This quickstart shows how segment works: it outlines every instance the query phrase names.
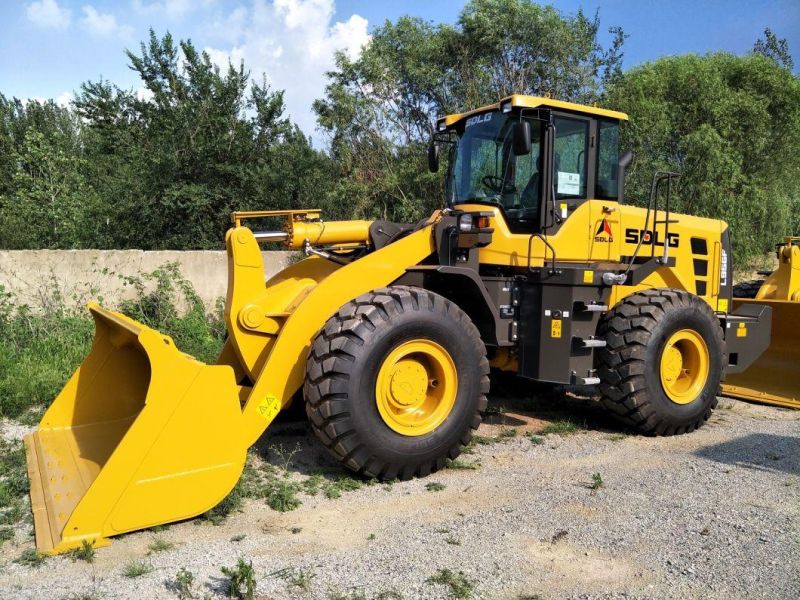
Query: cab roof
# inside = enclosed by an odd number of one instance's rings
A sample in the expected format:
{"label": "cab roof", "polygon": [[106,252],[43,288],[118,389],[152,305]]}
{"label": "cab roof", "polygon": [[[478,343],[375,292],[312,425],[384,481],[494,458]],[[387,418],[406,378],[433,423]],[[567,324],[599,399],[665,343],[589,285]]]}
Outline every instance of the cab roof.
{"label": "cab roof", "polygon": [[443,124],[448,128],[469,116],[491,110],[500,110],[501,106],[510,102],[513,107],[530,108],[550,108],[570,111],[583,114],[604,117],[624,121],[628,121],[628,114],[616,111],[543,97],[523,95],[511,95],[494,104],[484,106],[467,112],[448,115],[437,120],[437,129]]}

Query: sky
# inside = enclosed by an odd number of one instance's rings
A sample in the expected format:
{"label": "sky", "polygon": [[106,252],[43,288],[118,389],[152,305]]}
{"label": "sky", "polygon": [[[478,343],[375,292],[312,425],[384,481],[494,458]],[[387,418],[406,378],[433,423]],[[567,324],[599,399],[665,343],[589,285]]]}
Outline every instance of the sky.
{"label": "sky", "polygon": [[[177,39],[189,38],[220,64],[242,59],[259,81],[263,72],[273,88],[284,89],[287,111],[307,134],[317,137],[311,102],[324,95],[325,73],[334,67],[334,53],[339,49],[356,58],[374,28],[407,13],[434,22],[454,23],[465,2],[457,0],[171,0],[0,0],[0,92],[9,97],[39,99],[52,98],[63,104],[69,102],[83,81],[105,78],[123,88],[138,90],[143,86],[127,65],[124,49],[137,49],[151,27],[160,35],[169,30]],[[609,42],[608,26],[621,25],[629,36],[625,44],[625,69],[664,55],[721,50],[746,53],[767,26],[789,43],[797,69],[800,65],[800,0],[556,0],[549,2],[568,15],[581,8],[592,16],[599,9],[603,42]]]}

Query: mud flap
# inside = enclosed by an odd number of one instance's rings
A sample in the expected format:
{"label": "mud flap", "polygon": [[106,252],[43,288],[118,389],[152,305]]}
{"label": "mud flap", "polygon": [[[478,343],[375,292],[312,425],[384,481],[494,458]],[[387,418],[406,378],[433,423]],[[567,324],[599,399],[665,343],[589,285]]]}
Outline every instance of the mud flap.
{"label": "mud flap", "polygon": [[[724,395],[756,402],[800,409],[800,342],[800,303],[780,300],[755,300],[735,299],[734,304],[734,313],[765,307],[771,308],[772,314],[769,343],[766,349],[755,361],[741,369],[733,368],[729,369],[730,374],[722,385],[722,390]],[[736,339],[736,343],[749,352],[759,343],[753,338],[746,325],[744,335],[735,333],[726,335],[726,341]],[[729,351],[736,345],[729,341]],[[733,329],[738,332],[739,324]]]}
{"label": "mud flap", "polygon": [[85,539],[97,546],[107,544],[109,536],[196,516],[213,507],[230,492],[243,471],[247,448],[242,441],[242,413],[234,370],[227,365],[208,366],[179,351],[170,338],[120,314],[89,305],[97,328],[92,350],[45,413],[37,430],[25,438],[37,550],[46,553],[58,553],[80,546]]}

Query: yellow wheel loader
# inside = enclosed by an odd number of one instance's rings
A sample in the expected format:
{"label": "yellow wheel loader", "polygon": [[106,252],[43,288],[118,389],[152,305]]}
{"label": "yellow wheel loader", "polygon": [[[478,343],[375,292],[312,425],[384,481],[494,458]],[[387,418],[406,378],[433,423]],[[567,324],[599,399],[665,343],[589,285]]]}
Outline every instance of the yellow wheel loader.
{"label": "yellow wheel loader", "polygon": [[723,394],[738,398],[792,408],[800,408],[800,365],[798,361],[796,348],[800,333],[800,237],[787,237],[777,248],[778,269],[771,273],[763,273],[768,278],[739,283],[733,287],[734,306],[766,305],[772,308],[773,322],[770,346],[748,370],[728,378],[723,386]]}
{"label": "yellow wheel loader", "polygon": [[[623,176],[631,155],[619,156],[619,128],[626,114],[543,98],[515,95],[489,106],[440,119],[428,155],[431,170],[438,170],[440,152],[448,152],[445,207],[417,225],[379,221],[325,221],[318,210],[234,213],[226,241],[230,274],[225,315],[229,336],[216,365],[206,365],[181,352],[168,337],[113,311],[90,305],[98,329],[93,348],[26,441],[37,546],[42,552],[59,553],[89,541],[102,546],[111,536],[199,515],[225,498],[241,475],[247,450],[301,390],[313,432],[342,465],[367,477],[408,479],[440,469],[468,443],[486,405],[490,366],[536,381],[599,386],[605,406],[623,422],[645,434],[668,435],[692,431],[706,422],[714,407],[721,378],[746,370],[769,345],[771,307],[754,303],[732,307],[731,246],[724,222],[671,213],[669,205],[675,174],[657,172],[646,209],[623,204]],[[307,257],[266,281],[259,244],[276,242],[304,251]],[[284,224],[275,231],[259,231],[255,226],[278,217]]]}

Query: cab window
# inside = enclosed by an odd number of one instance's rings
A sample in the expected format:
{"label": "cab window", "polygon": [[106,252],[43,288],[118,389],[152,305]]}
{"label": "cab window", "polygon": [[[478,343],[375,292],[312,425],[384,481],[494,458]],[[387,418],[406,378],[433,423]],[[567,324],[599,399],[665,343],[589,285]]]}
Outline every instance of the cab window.
{"label": "cab window", "polygon": [[617,175],[619,159],[619,123],[610,121],[599,121],[598,126],[598,144],[595,195],[598,199],[616,199],[618,194],[618,188]]}
{"label": "cab window", "polygon": [[554,121],[556,137],[554,147],[554,185],[557,199],[576,198],[586,198],[587,182],[587,170],[589,127],[589,121],[564,117],[556,117]]}

